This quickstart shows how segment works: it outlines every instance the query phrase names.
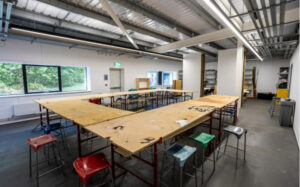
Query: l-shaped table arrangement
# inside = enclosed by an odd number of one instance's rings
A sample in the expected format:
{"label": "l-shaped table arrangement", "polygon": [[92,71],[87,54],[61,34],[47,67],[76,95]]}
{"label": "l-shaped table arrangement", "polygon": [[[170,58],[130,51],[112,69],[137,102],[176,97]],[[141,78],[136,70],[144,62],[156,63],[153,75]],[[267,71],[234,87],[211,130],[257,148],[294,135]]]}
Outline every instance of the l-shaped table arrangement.
{"label": "l-shaped table arrangement", "polygon": [[[41,121],[41,125],[49,125],[49,110],[68,120],[73,122],[77,127],[78,153],[79,157],[82,157],[81,143],[96,137],[100,137],[109,140],[110,144],[97,150],[93,151],[93,153],[109,147],[111,147],[111,157],[113,177],[119,177],[115,173],[116,166],[125,170],[149,185],[154,186],[158,186],[158,156],[157,145],[169,139],[185,132],[209,120],[208,128],[211,134],[213,129],[218,131],[218,136],[217,140],[221,142],[222,124],[222,117],[223,109],[229,105],[232,109],[237,110],[239,97],[233,96],[211,95],[185,101],[185,97],[186,93],[193,95],[194,91],[167,89],[155,89],[151,90],[144,90],[128,92],[121,92],[105,94],[99,94],[71,97],[43,99],[35,100],[40,106],[40,110],[46,108],[46,121],[44,122],[42,113],[40,115]],[[105,106],[88,102],[89,99],[102,98],[111,98],[111,103],[117,97],[125,97],[125,110],[126,108],[126,97],[133,94],[142,95],[150,94],[153,93],[159,93],[167,95],[170,93],[184,93],[184,102],[177,103],[169,105],[168,98],[167,99],[166,106],[139,113],[124,110]],[[131,156],[153,167],[153,181],[152,183],[115,161],[114,157],[115,151],[125,157]],[[153,145],[153,162],[148,161],[136,155],[139,152]],[[88,131],[92,132],[95,136],[81,140],[80,127]],[[219,123],[218,128],[213,128],[212,119],[218,119]],[[233,117],[233,123],[235,123],[237,118],[236,111]],[[217,111],[219,113],[217,118],[212,115]],[[158,97],[155,101],[158,102]]]}

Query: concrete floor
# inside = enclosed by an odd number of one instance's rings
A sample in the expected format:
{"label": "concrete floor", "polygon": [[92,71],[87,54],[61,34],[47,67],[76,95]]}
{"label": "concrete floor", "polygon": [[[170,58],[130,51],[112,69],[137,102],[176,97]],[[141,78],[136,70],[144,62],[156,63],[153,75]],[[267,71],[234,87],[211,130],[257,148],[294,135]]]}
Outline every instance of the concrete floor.
{"label": "concrete floor", "polygon": [[[228,148],[226,154],[221,157],[217,162],[215,172],[206,185],[208,187],[248,187],[257,186],[266,187],[270,186],[275,187],[295,187],[299,186],[299,151],[292,128],[281,127],[279,126],[277,117],[271,118],[268,113],[269,101],[257,100],[248,100],[241,111],[237,125],[248,129],[247,142],[247,159],[246,163],[240,162],[238,169],[235,169],[235,161],[233,157],[235,156],[235,150]],[[28,145],[25,143],[27,138],[40,135],[42,131],[31,132],[31,130],[38,121],[2,126],[0,126],[0,186],[10,187],[11,186],[20,186],[24,187],[35,186],[35,179],[28,176]],[[78,178],[72,167],[72,162],[77,158],[76,139],[76,129],[73,127],[66,130],[66,139],[69,149],[65,149],[60,144],[60,148],[65,164],[64,168],[45,176],[40,179],[40,186],[78,186]],[[151,180],[152,176],[151,168],[134,159],[125,159],[117,156],[117,160],[132,168],[140,174]],[[138,180],[130,174],[127,174],[115,181],[117,186],[133,186],[137,187],[146,185]],[[175,180],[171,174],[164,177],[164,182],[171,186],[178,186],[178,172],[176,172]],[[195,186],[195,182],[194,178],[188,176],[184,176],[184,186]],[[101,177],[100,174],[91,178],[91,182],[86,186],[95,186]],[[205,168],[207,172],[206,177],[212,168],[212,164],[208,161],[205,161]],[[104,140],[98,139],[93,142],[93,147],[105,144]],[[230,135],[229,144],[236,145],[236,138]],[[145,150],[142,154],[145,159],[152,160]],[[53,166],[45,164],[40,167],[46,170]],[[194,143],[182,138],[181,143],[193,144]],[[84,151],[90,150],[90,144],[85,144]],[[198,171],[198,185],[200,187],[201,175]],[[172,166],[170,158],[166,163],[170,166]],[[191,172],[191,167],[186,167],[185,170]],[[242,138],[239,145],[243,145],[243,140]],[[44,156],[41,150],[40,159]],[[160,151],[159,160],[163,157]],[[106,155],[110,155],[107,149]],[[239,157],[242,158],[242,152]]]}

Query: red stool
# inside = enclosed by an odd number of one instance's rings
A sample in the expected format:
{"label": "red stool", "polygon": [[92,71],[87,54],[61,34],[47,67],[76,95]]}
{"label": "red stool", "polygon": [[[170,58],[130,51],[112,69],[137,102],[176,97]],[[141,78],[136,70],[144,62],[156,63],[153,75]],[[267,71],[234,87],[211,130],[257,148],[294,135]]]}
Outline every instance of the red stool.
{"label": "red stool", "polygon": [[112,182],[112,186],[114,186],[114,181],[112,176],[111,165],[107,160],[105,155],[102,153],[97,153],[99,154],[95,154],[84,157],[77,158],[73,163],[73,165],[80,178],[81,183],[85,186],[86,182],[88,181],[90,177],[99,172],[105,169],[108,169],[111,176]]}
{"label": "red stool", "polygon": [[49,161],[49,145],[52,144],[54,158],[55,158],[56,163],[57,161],[56,155],[54,149],[55,143],[57,140],[58,139],[51,134],[47,134],[38,137],[27,139],[27,143],[29,144],[29,168],[30,176],[32,176],[32,167],[31,150],[32,148],[35,153],[36,151],[36,166],[37,170],[36,174],[37,186],[39,186],[39,177],[40,177],[53,171],[63,166],[63,164],[62,164],[55,168],[51,169],[51,170],[40,175],[39,176],[39,171],[38,152],[39,148],[44,147],[42,146],[48,145],[48,163]]}

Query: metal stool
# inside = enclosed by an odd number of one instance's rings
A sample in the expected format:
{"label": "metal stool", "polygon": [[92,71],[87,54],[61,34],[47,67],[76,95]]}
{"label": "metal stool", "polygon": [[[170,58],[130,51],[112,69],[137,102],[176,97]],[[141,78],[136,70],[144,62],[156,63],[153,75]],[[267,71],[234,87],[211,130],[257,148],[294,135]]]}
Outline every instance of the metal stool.
{"label": "metal stool", "polygon": [[279,110],[280,103],[281,99],[280,97],[273,97],[272,100],[271,105],[269,109],[270,116],[273,117],[274,113],[275,112]]}
{"label": "metal stool", "polygon": [[[165,156],[167,155],[171,156],[174,160],[173,169],[174,172],[175,168],[175,162],[177,161],[179,165],[180,169],[180,187],[182,187],[183,183],[182,178],[183,172],[183,168],[187,160],[193,155],[194,155],[195,173],[193,177],[195,177],[195,182],[197,187],[197,173],[196,171],[197,159],[194,153],[196,152],[196,148],[195,147],[191,147],[186,145],[182,145],[175,143],[166,150],[164,151],[163,158],[161,173],[160,179],[160,183],[162,183],[162,180],[163,176],[169,172],[171,168],[165,172],[163,174],[164,168],[164,164]],[[190,176],[192,176],[191,174],[185,173],[186,174]]]}
{"label": "metal stool", "polygon": [[[226,141],[224,151],[223,153],[225,154],[228,142],[229,134],[232,134],[236,136],[237,138],[237,147],[232,147],[236,149],[236,167],[237,169],[238,161],[238,152],[240,149],[239,148],[239,140],[242,136],[244,133],[244,150],[240,150],[242,151],[244,152],[244,163],[246,159],[246,139],[247,129],[242,128],[240,127],[229,125],[222,130],[228,134]],[[221,145],[220,145],[218,150],[217,159],[218,159],[219,154],[221,147]],[[231,147],[233,146],[228,146]],[[224,134],[223,132],[222,134]]]}
{"label": "metal stool", "polygon": [[[64,164],[63,162],[58,166],[40,175],[39,174],[39,169],[38,152],[39,148],[40,148],[46,145],[48,146],[48,164],[50,160],[49,155],[49,145],[52,144],[52,147],[54,158],[57,164],[57,158],[55,153],[56,145],[57,138],[55,137],[51,134],[46,134],[48,135],[44,135],[34,138],[27,139],[27,143],[29,144],[29,173],[31,177],[32,175],[32,168],[31,149],[33,149],[36,154],[36,166],[37,170],[36,174],[37,186],[39,186],[39,177],[41,177],[57,169],[61,168]],[[59,152],[58,153],[58,160],[61,160]]]}
{"label": "metal stool", "polygon": [[109,170],[110,175],[111,173],[112,186],[114,186],[114,182],[111,169],[111,164],[107,161],[106,157],[103,153],[99,153],[97,154],[91,155],[84,157],[77,158],[73,163],[73,166],[80,178],[81,183],[85,186],[90,177],[99,172],[105,169]]}
{"label": "metal stool", "polygon": [[202,166],[201,164],[202,172],[201,170],[202,175],[201,186],[204,182],[204,169],[205,155],[205,151],[209,142],[213,141],[213,160],[213,170],[210,175],[211,176],[212,176],[215,170],[215,137],[216,136],[205,133],[197,132],[192,135],[188,137],[190,138],[196,142],[201,144],[202,148]]}

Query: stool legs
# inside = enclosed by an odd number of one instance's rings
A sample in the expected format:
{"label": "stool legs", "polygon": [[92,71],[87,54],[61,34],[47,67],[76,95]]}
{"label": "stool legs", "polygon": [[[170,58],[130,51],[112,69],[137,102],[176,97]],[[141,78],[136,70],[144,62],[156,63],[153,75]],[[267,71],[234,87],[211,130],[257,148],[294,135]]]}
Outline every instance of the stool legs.
{"label": "stool legs", "polygon": [[38,150],[36,153],[36,166],[37,170],[36,168],[37,172],[36,170],[36,175],[37,187],[39,187],[39,175],[38,162]]}
{"label": "stool legs", "polygon": [[244,163],[246,160],[246,137],[247,133],[245,133],[244,136]]}
{"label": "stool legs", "polygon": [[238,155],[239,147],[239,138],[237,138],[237,142],[236,155],[236,168],[237,170],[238,161],[238,157],[239,153]]}
{"label": "stool legs", "polygon": [[182,187],[183,183],[182,185],[183,182],[182,179],[183,171],[182,173],[183,167],[184,166],[180,166],[180,187]]}
{"label": "stool legs", "polygon": [[29,144],[29,172],[30,178],[32,175],[32,165],[31,152],[31,147]]}

